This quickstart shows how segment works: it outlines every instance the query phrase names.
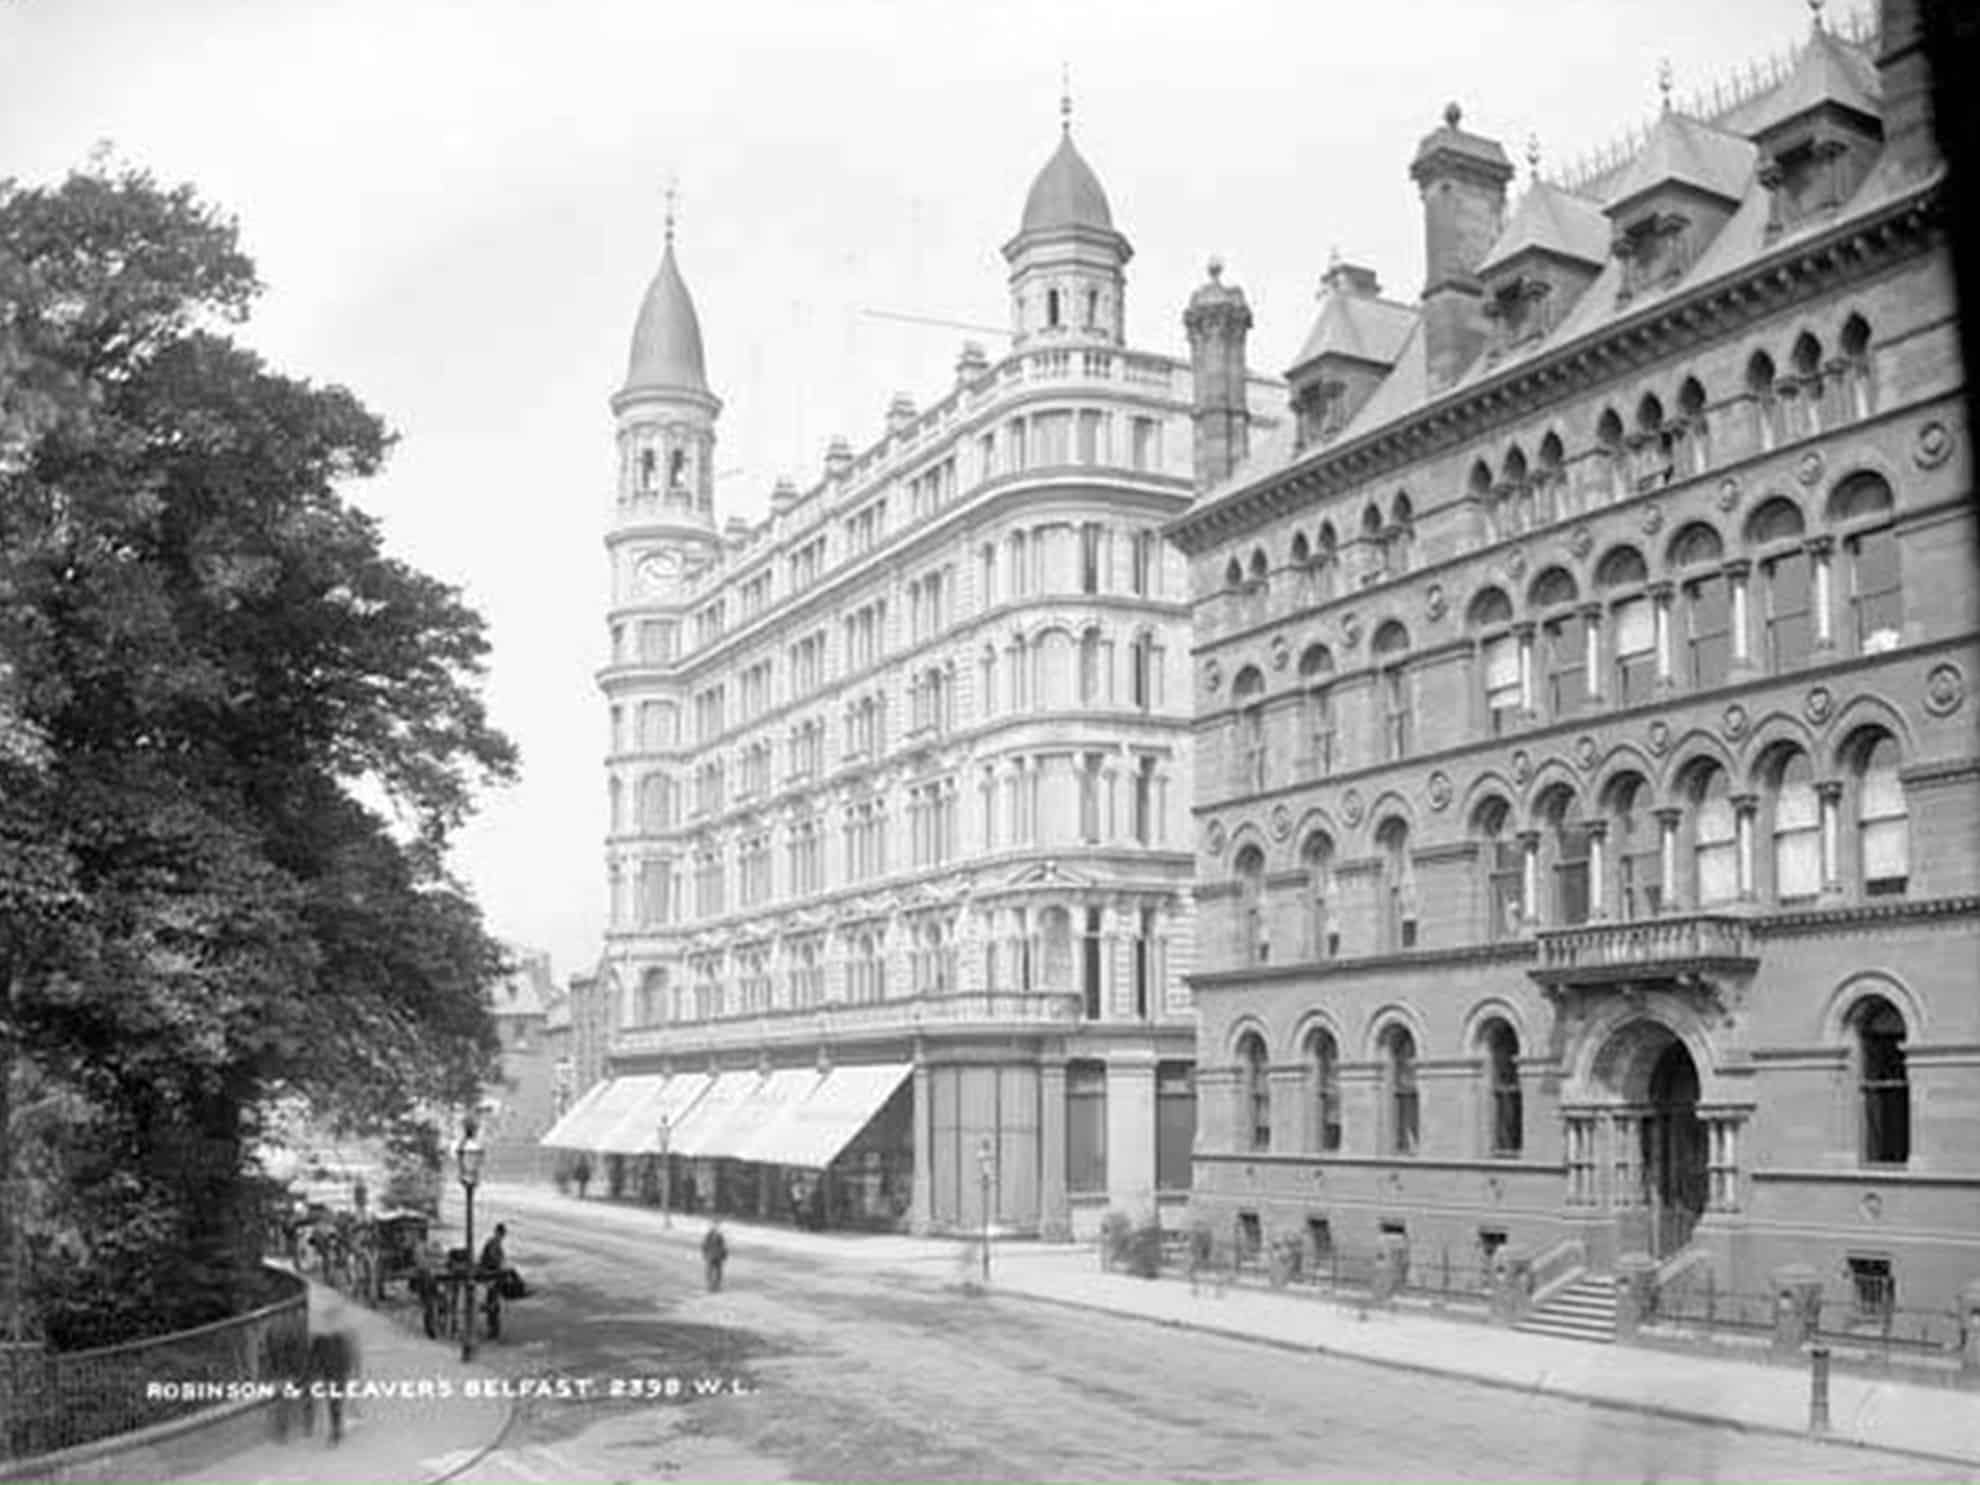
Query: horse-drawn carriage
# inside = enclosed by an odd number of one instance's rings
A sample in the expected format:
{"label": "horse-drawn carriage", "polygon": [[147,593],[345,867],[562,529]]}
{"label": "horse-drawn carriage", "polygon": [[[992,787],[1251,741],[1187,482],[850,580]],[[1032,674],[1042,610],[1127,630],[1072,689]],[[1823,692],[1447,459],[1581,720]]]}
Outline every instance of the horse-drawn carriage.
{"label": "horse-drawn carriage", "polygon": [[530,1291],[513,1268],[470,1267],[468,1248],[449,1248],[442,1254],[430,1243],[422,1251],[422,1261],[410,1285],[421,1303],[423,1327],[429,1338],[450,1338],[460,1335],[471,1274],[480,1314],[479,1334],[490,1340],[500,1339],[504,1309],[509,1302],[526,1296]]}

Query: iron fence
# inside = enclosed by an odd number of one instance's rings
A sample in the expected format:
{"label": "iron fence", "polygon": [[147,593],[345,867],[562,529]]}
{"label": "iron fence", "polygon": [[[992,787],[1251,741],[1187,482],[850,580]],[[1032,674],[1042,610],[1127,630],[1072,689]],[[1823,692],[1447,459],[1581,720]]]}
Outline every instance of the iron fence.
{"label": "iron fence", "polygon": [[35,1346],[0,1347],[0,1460],[34,1457],[186,1417],[224,1403],[273,1393],[301,1359],[308,1342],[308,1286],[296,1276],[272,1268],[263,1270],[273,1300],[246,1314],[187,1331],[86,1351],[49,1352]]}
{"label": "iron fence", "polygon": [[[1964,1342],[1962,1320],[1955,1310],[1905,1307],[1881,1300],[1878,1296],[1824,1296],[1817,1299],[1811,1338],[1841,1353],[1854,1352],[1893,1362],[1956,1355]],[[1652,1321],[1661,1328],[1698,1330],[1732,1339],[1768,1339],[1774,1334],[1780,1302],[1775,1296],[1722,1291],[1708,1284],[1670,1288],[1658,1296]]]}

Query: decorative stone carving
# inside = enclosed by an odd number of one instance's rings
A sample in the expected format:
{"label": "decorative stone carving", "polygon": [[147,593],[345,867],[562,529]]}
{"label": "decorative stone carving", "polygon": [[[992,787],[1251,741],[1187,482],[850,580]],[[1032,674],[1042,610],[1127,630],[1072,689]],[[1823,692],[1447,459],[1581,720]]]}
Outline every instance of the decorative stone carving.
{"label": "decorative stone carving", "polygon": [[1667,751],[1670,745],[1670,731],[1667,723],[1662,720],[1654,720],[1650,724],[1648,731],[1649,744],[1654,754],[1661,755]]}
{"label": "decorative stone carving", "polygon": [[1271,817],[1271,831],[1274,838],[1283,842],[1289,835],[1292,828],[1292,820],[1289,810],[1283,803],[1274,808]]}
{"label": "decorative stone carving", "polygon": [[1573,557],[1584,560],[1592,549],[1594,539],[1592,531],[1586,524],[1576,527],[1570,538],[1569,544]]}
{"label": "decorative stone carving", "polygon": [[1641,524],[1643,532],[1648,535],[1654,535],[1663,527],[1664,515],[1660,505],[1653,503],[1644,510]]}
{"label": "decorative stone carving", "polygon": [[1427,797],[1433,810],[1441,811],[1448,806],[1453,796],[1453,785],[1448,775],[1440,770],[1431,774],[1427,781]]}
{"label": "decorative stone carving", "polygon": [[1577,760],[1584,771],[1593,771],[1599,760],[1599,749],[1595,739],[1589,735],[1584,735],[1577,740],[1575,746]]}
{"label": "decorative stone carving", "polygon": [[1289,648],[1283,636],[1273,638],[1271,649],[1271,662],[1274,669],[1283,671],[1289,663],[1290,655]]}
{"label": "decorative stone carving", "polygon": [[1353,650],[1358,644],[1361,636],[1362,628],[1359,616],[1353,613],[1349,613],[1342,616],[1340,623],[1344,649]]}
{"label": "decorative stone carving", "polygon": [[1914,460],[1920,468],[1933,468],[1945,462],[1952,450],[1953,442],[1952,435],[1942,422],[1931,421],[1922,425],[1917,432],[1914,450]]}
{"label": "decorative stone carving", "polygon": [[1206,846],[1209,855],[1213,857],[1221,856],[1226,843],[1225,831],[1220,821],[1211,821],[1206,830]]}
{"label": "decorative stone carving", "polygon": [[1519,750],[1512,756],[1511,769],[1515,783],[1523,787],[1529,780],[1532,774],[1532,764],[1527,751]]}
{"label": "decorative stone carving", "polygon": [[1745,733],[1748,721],[1747,713],[1741,705],[1734,703],[1727,706],[1722,719],[1722,731],[1728,740],[1737,740]]}
{"label": "decorative stone carving", "polygon": [[1523,549],[1516,548],[1505,557],[1505,571],[1508,577],[1516,581],[1521,578],[1526,570],[1527,560]]}
{"label": "decorative stone carving", "polygon": [[1947,662],[1934,667],[1928,672],[1924,704],[1931,714],[1938,717],[1948,716],[1959,709],[1964,699],[1964,687],[1963,674],[1957,665]]}
{"label": "decorative stone carving", "polygon": [[1728,476],[1720,483],[1717,501],[1718,507],[1722,512],[1730,512],[1738,506],[1742,497],[1741,485],[1737,478]]}
{"label": "decorative stone carving", "polygon": [[1343,815],[1349,825],[1353,827],[1360,824],[1364,814],[1364,805],[1357,790],[1350,788],[1343,797],[1342,805]]}
{"label": "decorative stone carving", "polygon": [[1796,473],[1798,480],[1805,486],[1814,486],[1821,478],[1825,467],[1823,457],[1819,452],[1811,450],[1802,457],[1798,463]]}
{"label": "decorative stone carving", "polygon": [[1873,1191],[1864,1193],[1860,1200],[1859,1207],[1865,1220],[1875,1222],[1881,1219],[1884,1201],[1879,1193]]}
{"label": "decorative stone carving", "polygon": [[1427,591],[1426,606],[1428,617],[1434,622],[1442,619],[1447,609],[1446,599],[1441,585],[1432,584]]}
{"label": "decorative stone carving", "polygon": [[1819,726],[1827,722],[1832,714],[1834,707],[1833,695],[1827,687],[1818,685],[1810,689],[1804,703],[1804,715],[1810,723]]}
{"label": "decorative stone carving", "polygon": [[1220,690],[1222,681],[1222,673],[1221,668],[1217,661],[1213,660],[1206,663],[1205,672],[1205,680],[1208,691],[1214,695]]}

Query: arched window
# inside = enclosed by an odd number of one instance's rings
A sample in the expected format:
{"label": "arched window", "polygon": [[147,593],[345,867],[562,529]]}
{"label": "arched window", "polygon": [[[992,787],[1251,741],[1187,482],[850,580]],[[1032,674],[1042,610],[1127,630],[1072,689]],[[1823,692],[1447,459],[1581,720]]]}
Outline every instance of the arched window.
{"label": "arched window", "polygon": [[1698,906],[1702,908],[1730,904],[1738,899],[1737,824],[1729,777],[1723,768],[1708,766],[1695,781],[1692,797],[1694,812],[1694,867]]}
{"label": "arched window", "polygon": [[1389,1152],[1399,1155],[1414,1155],[1419,1147],[1420,1131],[1415,1042],[1408,1029],[1400,1025],[1390,1025],[1383,1033],[1381,1040],[1386,1101],[1388,1108]]}
{"label": "arched window", "polygon": [[1406,493],[1399,493],[1392,502],[1391,519],[1387,535],[1388,555],[1385,568],[1391,575],[1409,571],[1413,545],[1414,531],[1413,505]]}
{"label": "arched window", "polygon": [[1331,903],[1333,892],[1332,868],[1334,849],[1331,838],[1317,831],[1304,842],[1301,860],[1306,873],[1307,904],[1306,921],[1306,952],[1309,960],[1333,959],[1338,954],[1339,935],[1332,918]]}
{"label": "arched window", "polygon": [[1691,477],[1701,473],[1710,466],[1709,425],[1706,410],[1706,397],[1703,387],[1696,378],[1687,377],[1680,387],[1678,396],[1679,420],[1670,430],[1676,444],[1676,461],[1681,477]]}
{"label": "arched window", "polygon": [[[1613,702],[1619,706],[1637,705],[1652,698],[1656,675],[1656,636],[1653,600],[1641,591],[1613,602],[1609,615],[1609,637],[1613,669]],[[1648,581],[1647,567],[1641,553],[1631,546],[1619,546],[1607,552],[1596,569],[1595,584],[1601,590],[1640,588]]]}
{"label": "arched window", "polygon": [[1887,733],[1874,732],[1854,744],[1857,837],[1860,879],[1866,896],[1901,895],[1908,885],[1908,813],[1899,767],[1897,742]]}
{"label": "arched window", "polygon": [[1362,541],[1368,549],[1367,570],[1382,576],[1387,576],[1388,549],[1383,541],[1383,522],[1379,509],[1372,503],[1365,508],[1361,524]]}
{"label": "arched window", "polygon": [[1011,640],[1007,655],[1009,710],[1015,712],[1022,710],[1031,704],[1030,683],[1032,669],[1029,648],[1022,634],[1014,634]]}
{"label": "arched window", "polygon": [[1295,534],[1291,544],[1290,559],[1294,565],[1303,567],[1311,561],[1311,554],[1308,540],[1304,533],[1300,532]]}
{"label": "arched window", "polygon": [[1256,667],[1247,666],[1237,675],[1232,688],[1232,702],[1239,710],[1236,726],[1236,760],[1239,773],[1237,786],[1240,790],[1255,791],[1265,788],[1264,678]]}
{"label": "arched window", "polygon": [[1056,328],[1061,324],[1061,314],[1060,293],[1057,288],[1047,290],[1046,298],[1047,314],[1047,323],[1049,327]]}
{"label": "arched window", "polygon": [[1262,548],[1254,548],[1250,558],[1249,576],[1253,583],[1264,583],[1269,576],[1269,560]]}
{"label": "arched window", "polygon": [[1568,514],[1567,505],[1568,488],[1566,479],[1563,443],[1557,434],[1550,432],[1541,441],[1533,482],[1536,516],[1539,523],[1551,523]]}
{"label": "arched window", "polygon": [[1907,1028],[1902,1017],[1890,1001],[1877,995],[1864,999],[1853,1009],[1850,1020],[1861,1105],[1861,1158],[1866,1165],[1902,1165],[1908,1163],[1910,1139],[1910,1103],[1905,1045]]}
{"label": "arched window", "polygon": [[1324,778],[1331,773],[1334,763],[1334,726],[1331,693],[1334,665],[1330,651],[1324,644],[1312,644],[1302,653],[1299,669],[1300,682],[1304,692],[1305,726],[1303,770],[1308,778]]}
{"label": "arched window", "polygon": [[1811,762],[1805,753],[1795,750],[1784,754],[1777,762],[1771,779],[1772,801],[1774,896],[1782,904],[1815,899],[1821,888],[1820,814]]}
{"label": "arched window", "polygon": [[1772,451],[1782,440],[1777,389],[1778,380],[1774,363],[1764,351],[1756,351],[1747,364],[1746,389],[1752,412],[1754,438],[1762,452]]}
{"label": "arched window", "polygon": [[1796,341],[1791,354],[1796,430],[1801,436],[1810,436],[1821,431],[1824,421],[1824,393],[1821,346],[1813,335],[1805,332]]}
{"label": "arched window", "polygon": [[1485,1053],[1490,1105],[1490,1153],[1497,1157],[1517,1157],[1523,1150],[1523,1097],[1519,1068],[1520,1051],[1517,1035],[1504,1020],[1494,1019],[1485,1025],[1482,1040]]}
{"label": "arched window", "polygon": [[1511,809],[1505,800],[1491,797],[1480,804],[1473,814],[1474,830],[1482,848],[1486,872],[1487,940],[1495,942],[1513,941],[1524,935],[1526,918],[1524,852],[1514,830]]}
{"label": "arched window", "polygon": [[639,458],[639,485],[641,490],[649,492],[654,489],[658,470],[658,463],[655,451],[649,448],[641,451]]}
{"label": "arched window", "polygon": [[1243,569],[1238,559],[1234,556],[1228,561],[1225,573],[1225,588],[1235,591],[1241,589],[1244,584],[1244,576]]}
{"label": "arched window", "polygon": [[1628,471],[1628,458],[1624,428],[1620,416],[1611,408],[1604,410],[1597,422],[1596,441],[1604,461],[1606,477],[1606,499],[1612,502],[1623,499],[1631,492]]}
{"label": "arched window", "polygon": [[1316,1028],[1308,1037],[1306,1046],[1312,1116],[1312,1148],[1321,1153],[1334,1153],[1341,1149],[1343,1132],[1338,1047],[1334,1038],[1325,1028]]}
{"label": "arched window", "polygon": [[979,692],[981,713],[986,719],[997,714],[997,659],[994,645],[985,645],[979,659]]}
{"label": "arched window", "polygon": [[1130,702],[1138,711],[1149,712],[1156,706],[1159,687],[1159,665],[1160,651],[1150,633],[1143,631],[1136,635],[1130,650]]}
{"label": "arched window", "polygon": [[1748,520],[1746,534],[1748,545],[1762,550],[1758,565],[1761,588],[1767,659],[1772,670],[1779,671],[1805,664],[1812,653],[1815,631],[1811,558],[1801,543],[1804,524],[1800,509],[1782,496],[1765,501]]}
{"label": "arched window", "polygon": [[1589,648],[1587,623],[1573,607],[1579,593],[1571,575],[1561,567],[1549,567],[1537,575],[1529,591],[1529,605],[1541,615],[1541,648],[1546,677],[1548,714],[1555,720],[1581,713],[1588,701],[1587,657]]}
{"label": "arched window", "polygon": [[1523,706],[1519,640],[1508,629],[1514,617],[1511,602],[1503,591],[1495,587],[1486,587],[1475,596],[1467,610],[1467,626],[1475,637],[1481,701],[1490,736],[1500,736],[1514,728]]}
{"label": "arched window", "polygon": [[1615,863],[1617,916],[1624,922],[1654,918],[1661,909],[1664,894],[1661,825],[1652,811],[1653,796],[1647,782],[1638,774],[1623,774],[1612,782],[1606,795],[1610,845]]}
{"label": "arched window", "polygon": [[1263,1039],[1255,1033],[1247,1033],[1240,1042],[1238,1052],[1241,1074],[1243,1128],[1248,1136],[1247,1147],[1257,1153],[1271,1150],[1271,1102],[1266,1048]]}
{"label": "arched window", "polygon": [[1413,869],[1407,824],[1398,817],[1385,820],[1375,834],[1383,862],[1383,911],[1384,949],[1391,951],[1415,948],[1417,940],[1417,919]]}
{"label": "arched window", "polygon": [[1844,324],[1840,339],[1850,415],[1858,419],[1867,418],[1876,411],[1877,399],[1873,364],[1870,354],[1870,327],[1862,316],[1853,313]]}
{"label": "arched window", "polygon": [[1565,788],[1550,789],[1539,802],[1539,814],[1547,823],[1545,842],[1553,879],[1550,921],[1558,926],[1576,926],[1588,922],[1591,904],[1590,879],[1590,829],[1582,817],[1579,803],[1572,791]]}
{"label": "arched window", "polygon": [[1246,845],[1237,855],[1233,863],[1240,887],[1240,918],[1241,941],[1239,963],[1263,963],[1269,960],[1269,944],[1264,915],[1264,857],[1256,845]]}
{"label": "arched window", "polygon": [[1653,393],[1645,393],[1637,407],[1635,444],[1638,454],[1635,485],[1638,492],[1667,485],[1675,473],[1674,436],[1668,425],[1662,402]]}
{"label": "arched window", "polygon": [[1103,661],[1106,650],[1098,628],[1088,628],[1081,636],[1079,656],[1079,701],[1083,707],[1098,707],[1111,698],[1105,695],[1106,668]]}
{"label": "arched window", "polygon": [[1533,529],[1536,525],[1534,485],[1523,450],[1515,444],[1504,458],[1500,477],[1497,533],[1502,537]]}
{"label": "arched window", "polygon": [[1865,471],[1852,475],[1839,484],[1829,500],[1828,512],[1831,523],[1848,527],[1842,541],[1854,638],[1858,654],[1878,654],[1896,646],[1902,639],[1903,612],[1899,546],[1892,522],[1894,502],[1890,486],[1880,475]]}
{"label": "arched window", "polygon": [[1398,621],[1388,620],[1378,628],[1371,643],[1371,653],[1380,671],[1380,690],[1382,699],[1384,756],[1390,761],[1399,761],[1408,756],[1413,738],[1413,705],[1405,663],[1409,642],[1407,631]]}
{"label": "arched window", "polygon": [[610,833],[617,836],[624,828],[624,789],[620,780],[612,777],[608,782],[609,824]]}

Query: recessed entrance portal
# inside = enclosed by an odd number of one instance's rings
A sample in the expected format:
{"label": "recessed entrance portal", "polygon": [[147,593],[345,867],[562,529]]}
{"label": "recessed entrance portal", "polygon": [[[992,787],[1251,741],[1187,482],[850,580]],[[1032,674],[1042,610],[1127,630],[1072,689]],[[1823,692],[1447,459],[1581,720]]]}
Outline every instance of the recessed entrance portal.
{"label": "recessed entrance portal", "polygon": [[1662,1260],[1686,1246],[1708,1197],[1709,1157],[1705,1125],[1698,1119],[1699,1081],[1697,1069],[1683,1044],[1673,1039],[1657,1054],[1648,1076],[1648,1111],[1641,1124],[1641,1165],[1644,1203],[1649,1207],[1653,1256]]}

